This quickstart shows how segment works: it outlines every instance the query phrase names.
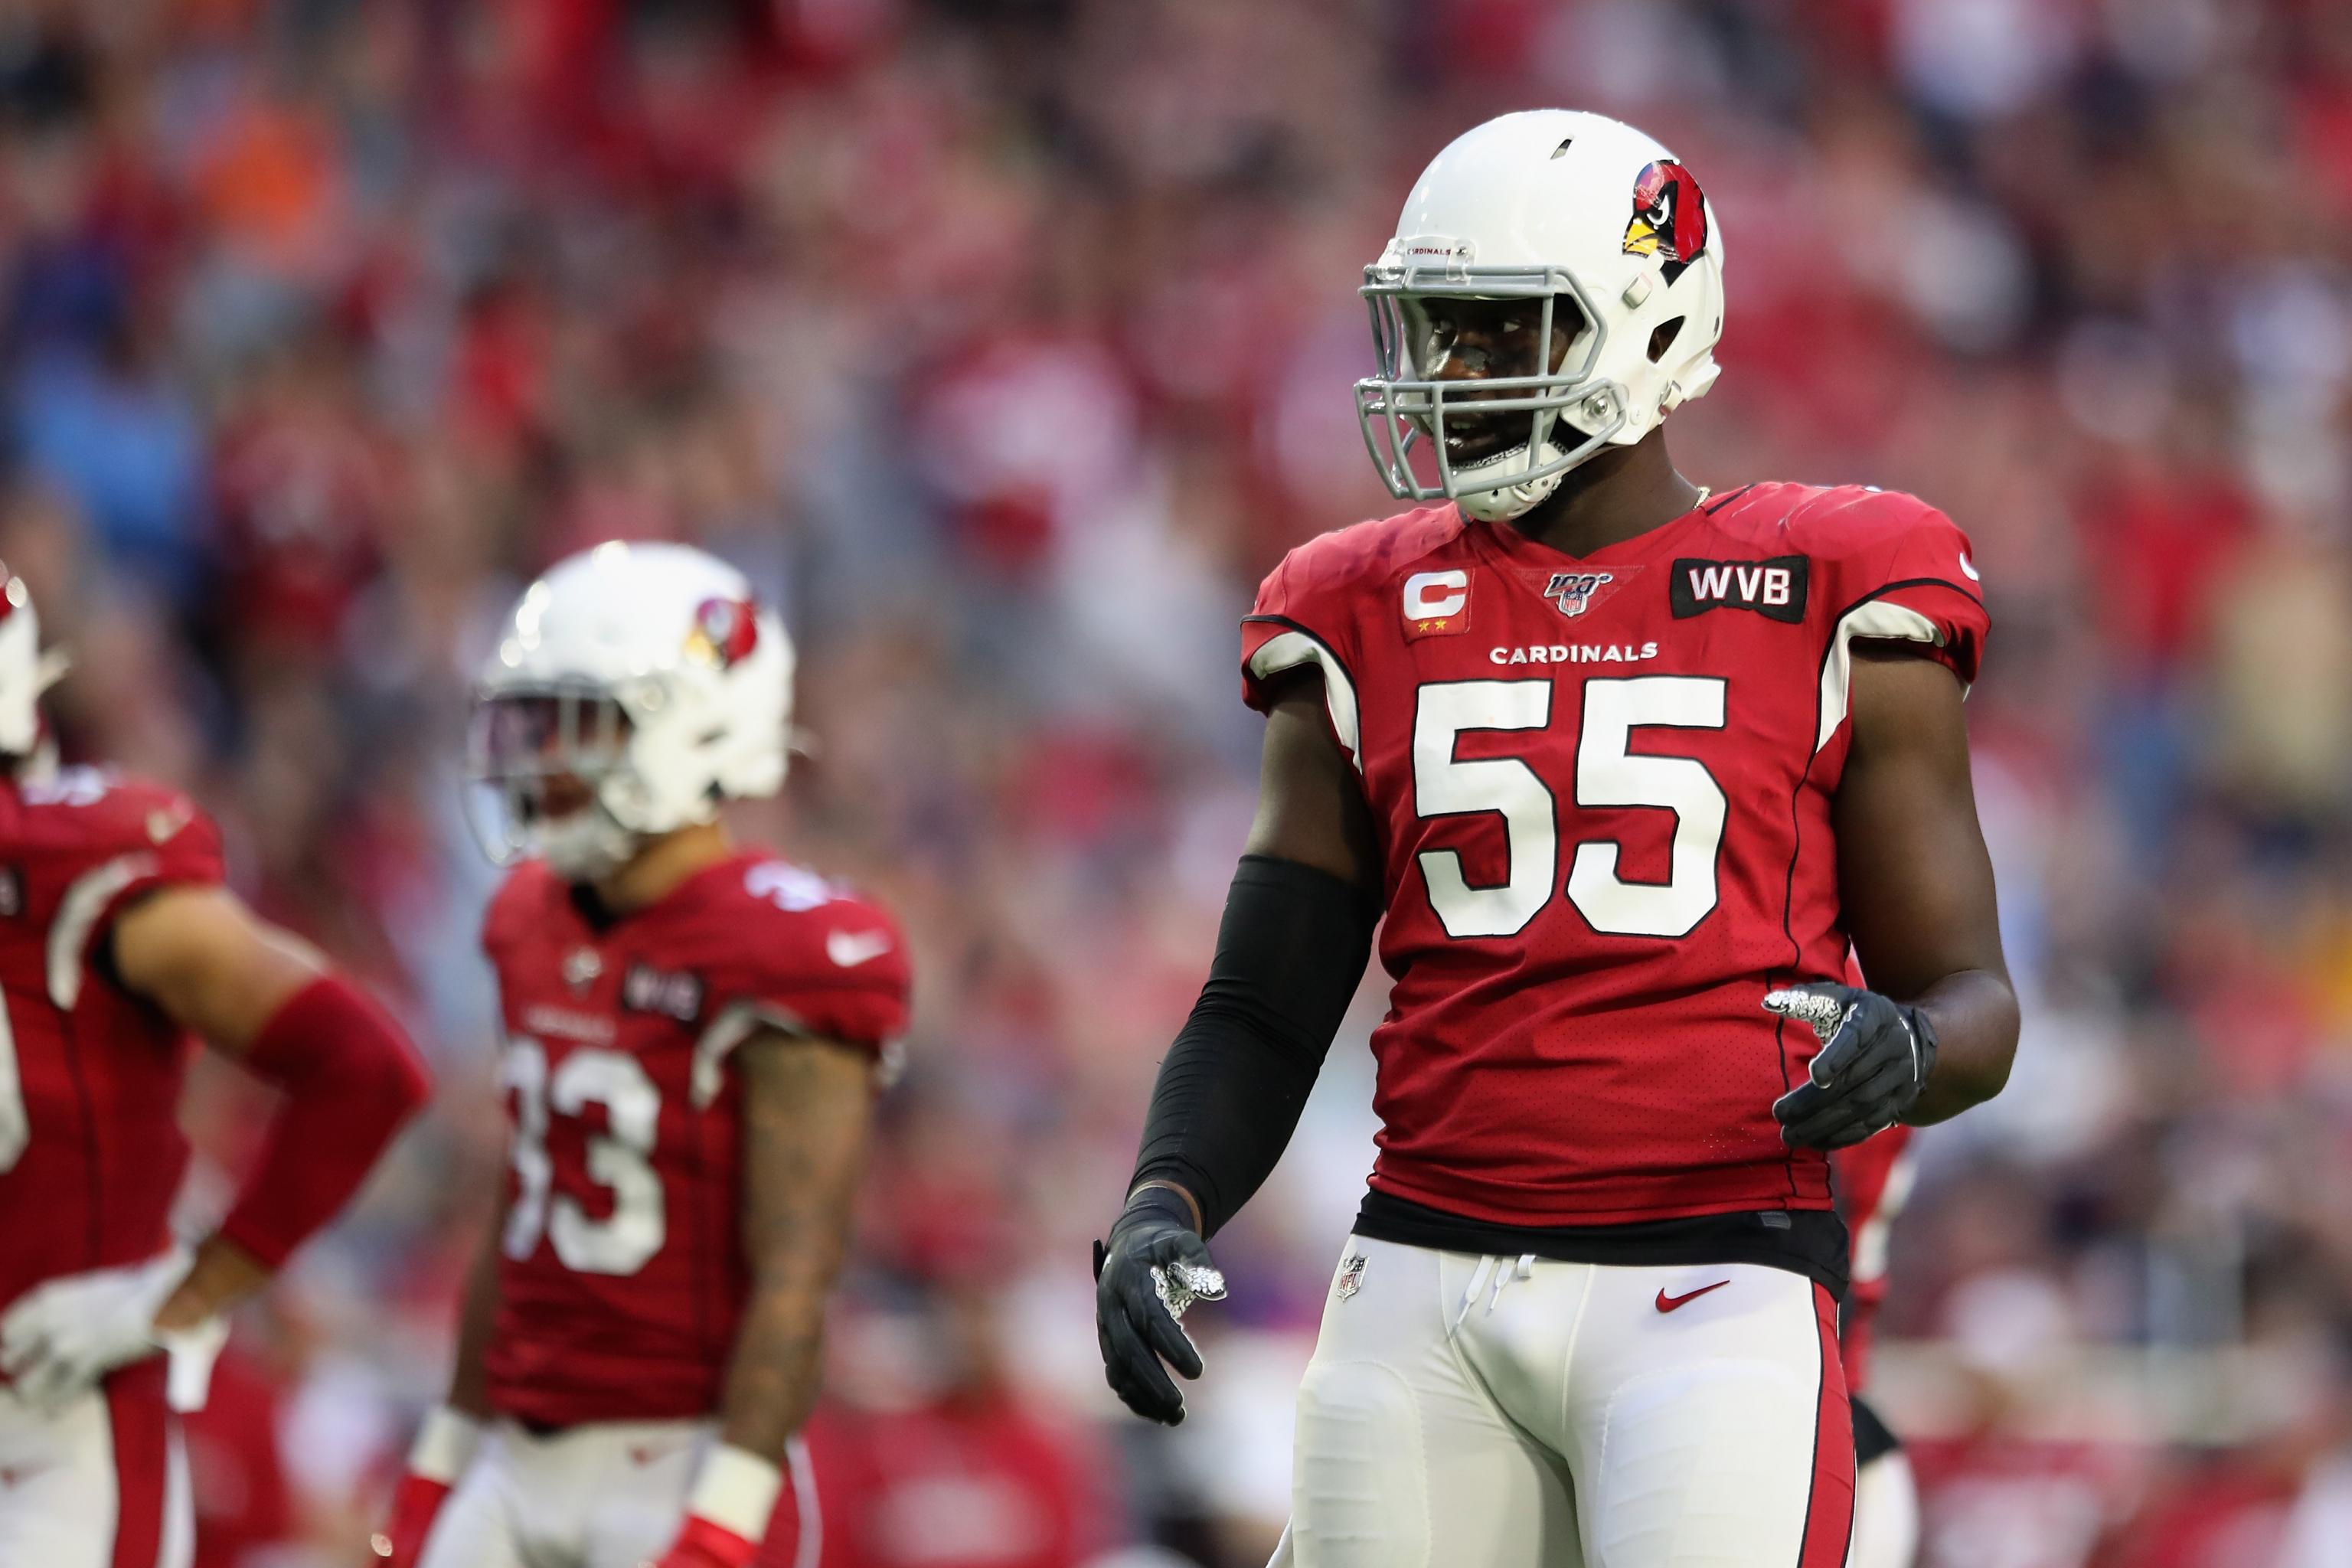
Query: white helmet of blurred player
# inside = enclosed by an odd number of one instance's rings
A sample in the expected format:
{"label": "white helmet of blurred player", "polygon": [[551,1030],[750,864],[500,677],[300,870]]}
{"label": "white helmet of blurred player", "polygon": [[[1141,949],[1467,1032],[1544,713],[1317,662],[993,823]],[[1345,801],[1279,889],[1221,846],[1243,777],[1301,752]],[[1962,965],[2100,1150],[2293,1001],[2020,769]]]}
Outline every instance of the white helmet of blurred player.
{"label": "white helmet of blurred player", "polygon": [[[1718,374],[1712,356],[1723,325],[1721,230],[1694,175],[1662,145],[1635,128],[1594,113],[1547,109],[1507,114],[1466,132],[1429,163],[1405,203],[1391,242],[1364,276],[1381,371],[1355,384],[1360,420],[1375,464],[1400,500],[1456,499],[1465,513],[1491,521],[1517,516],[1551,495],[1566,473],[1607,446],[1638,443],[1671,409],[1706,392]],[[1438,378],[1453,342],[1429,307],[1433,300],[1523,300],[1540,317],[1527,362],[1470,381]],[[1525,417],[1525,437],[1490,451],[1498,416]],[[1413,472],[1409,455],[1422,445],[1432,449],[1437,479],[1425,484]],[[1563,353],[1545,359],[1556,327],[1567,340]]]}
{"label": "white helmet of blurred player", "polygon": [[489,858],[501,865],[535,853],[569,881],[593,881],[622,867],[649,837],[715,818],[721,800],[774,795],[786,774],[793,651],[779,616],[757,602],[743,574],[704,552],[678,544],[609,542],[562,561],[527,589],[511,613],[478,685],[467,766],[475,785],[472,820]]}
{"label": "white helmet of blurred player", "polygon": [[38,706],[41,695],[63,675],[68,662],[62,651],[41,649],[39,619],[24,581],[0,565],[0,754],[16,760],[20,775],[28,763],[37,769],[49,755]]}

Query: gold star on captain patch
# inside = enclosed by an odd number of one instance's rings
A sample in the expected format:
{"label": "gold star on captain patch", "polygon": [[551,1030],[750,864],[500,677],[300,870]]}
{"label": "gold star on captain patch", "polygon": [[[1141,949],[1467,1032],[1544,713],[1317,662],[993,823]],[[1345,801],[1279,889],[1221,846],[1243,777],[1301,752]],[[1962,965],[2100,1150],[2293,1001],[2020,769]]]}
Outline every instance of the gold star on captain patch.
{"label": "gold star on captain patch", "polygon": [[1423,632],[1444,629],[1448,622],[1443,618],[1419,621],[1416,629]]}

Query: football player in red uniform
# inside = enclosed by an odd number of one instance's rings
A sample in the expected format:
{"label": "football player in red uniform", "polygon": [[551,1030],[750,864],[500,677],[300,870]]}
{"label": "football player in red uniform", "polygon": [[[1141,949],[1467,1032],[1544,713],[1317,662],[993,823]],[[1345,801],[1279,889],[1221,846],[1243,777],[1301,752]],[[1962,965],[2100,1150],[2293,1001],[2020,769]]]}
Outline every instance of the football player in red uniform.
{"label": "football player in red uniform", "polygon": [[[1675,471],[1660,421],[1712,384],[1723,312],[1721,233],[1695,174],[1646,134],[1591,113],[1507,114],[1457,139],[1423,173],[1367,283],[1381,369],[1357,388],[1368,444],[1395,493],[1428,505],[1300,546],[1266,580],[1244,629],[1244,695],[1267,716],[1260,801],[1205,989],[1161,1068],[1128,1199],[1098,1268],[1098,1327],[1110,1383],[1138,1413],[1172,1423],[1200,1362],[1175,1310],[1223,1289],[1203,1247],[1275,1164],[1361,972],[1377,920],[1391,1006],[1375,1037],[1379,1153],[1299,1395],[1289,1547],[1302,1565],[1339,1564],[1838,1565],[1845,1556],[1855,1473],[1832,1315],[1847,1258],[1824,1152],[1894,1123],[1944,1120],[2001,1087],[2018,1026],[1972,796],[1961,703],[1989,627],[1967,539],[1945,516],[1906,494],[1762,482],[1712,494]],[[1877,990],[1845,984],[1850,944]]]}
{"label": "football player in red uniform", "polygon": [[739,1568],[751,1562],[781,1498],[786,1520],[813,1502],[796,1433],[814,1399],[824,1303],[841,1259],[885,1052],[905,1028],[909,973],[900,936],[885,913],[807,869],[731,842],[717,814],[723,799],[772,795],[785,774],[793,652],[782,625],[732,567],[685,546],[607,544],[562,563],[523,595],[488,664],[477,704],[473,771],[503,805],[486,837],[495,860],[519,862],[490,903],[483,939],[499,989],[512,1132],[502,1219],[470,1281],[450,1399],[424,1423],[377,1551],[401,1568],[513,1568],[554,1561],[585,1568]]}
{"label": "football player in red uniform", "polygon": [[[427,1090],[425,1074],[399,1027],[306,944],[257,918],[225,886],[219,833],[188,797],[160,786],[89,768],[55,769],[40,737],[37,695],[62,664],[39,651],[37,617],[24,584],[0,567],[0,1563],[54,1568],[178,1568],[193,1550],[191,1501],[176,1415],[200,1408],[229,1308],[264,1285],[292,1250],[342,1206]],[[257,1160],[216,1231],[192,1246],[174,1241],[169,1222],[189,1153],[175,1119],[192,1033],[285,1092]]]}

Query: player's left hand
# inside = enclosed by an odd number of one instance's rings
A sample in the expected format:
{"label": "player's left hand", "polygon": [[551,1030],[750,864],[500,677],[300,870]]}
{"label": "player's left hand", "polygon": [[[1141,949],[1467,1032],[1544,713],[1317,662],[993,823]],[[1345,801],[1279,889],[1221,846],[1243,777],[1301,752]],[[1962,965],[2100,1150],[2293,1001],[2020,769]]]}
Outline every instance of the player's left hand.
{"label": "player's left hand", "polygon": [[1786,1143],[1831,1151],[1858,1142],[1898,1121],[1919,1097],[1933,1068],[1937,1046],[1932,1024],[1922,1012],[1869,990],[1829,983],[1811,983],[1770,993],[1762,1003],[1767,1011],[1810,1025],[1822,1045],[1810,1065],[1809,1081],[1780,1098],[1773,1107]]}
{"label": "player's left hand", "polygon": [[676,1541],[660,1558],[647,1563],[644,1568],[747,1568],[758,1553],[759,1545],[710,1521],[688,1515]]}
{"label": "player's left hand", "polygon": [[0,1373],[9,1377],[19,1398],[52,1413],[92,1387],[110,1371],[160,1351],[215,1349],[226,1325],[208,1322],[181,1334],[163,1333],[155,1328],[156,1314],[189,1271],[193,1257],[185,1248],[175,1247],[142,1263],[53,1279],[23,1296],[0,1321]]}
{"label": "player's left hand", "polygon": [[1109,1384],[1129,1409],[1150,1419],[1174,1426],[1184,1419],[1184,1400],[1166,1367],[1191,1380],[1202,1374],[1202,1359],[1179,1320],[1193,1300],[1223,1299],[1225,1286],[1192,1222],[1185,1201],[1169,1189],[1154,1186],[1133,1194],[1105,1243],[1097,1243],[1093,1258],[1097,1288],[1098,1343]]}

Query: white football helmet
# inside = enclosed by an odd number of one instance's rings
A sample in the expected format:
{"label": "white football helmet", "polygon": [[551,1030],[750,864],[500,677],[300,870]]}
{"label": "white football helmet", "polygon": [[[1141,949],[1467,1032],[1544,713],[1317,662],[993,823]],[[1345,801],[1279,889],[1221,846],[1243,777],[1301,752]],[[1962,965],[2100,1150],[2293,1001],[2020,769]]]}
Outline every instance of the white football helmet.
{"label": "white football helmet", "polygon": [[566,880],[591,881],[620,868],[648,837],[715,818],[721,799],[774,795],[787,769],[793,650],[779,616],[758,603],[741,573],[702,551],[677,544],[611,542],[560,562],[521,595],[479,680],[469,736],[470,819],[488,856],[499,865],[536,853]]}
{"label": "white football helmet", "polygon": [[[1376,467],[1400,500],[1455,499],[1466,513],[1492,521],[1519,515],[1553,493],[1566,473],[1607,445],[1633,445],[1677,405],[1704,395],[1718,374],[1712,356],[1723,325],[1721,229],[1696,179],[1664,146],[1634,128],[1595,113],[1546,109],[1507,114],[1465,132],[1430,163],[1406,201],[1392,239],[1364,278],[1381,372],[1355,384],[1360,422]],[[1449,345],[1433,332],[1424,301],[1433,298],[1540,301],[1539,345],[1549,345],[1558,311],[1576,314],[1564,359],[1550,364],[1539,347],[1523,372],[1461,381],[1438,378]],[[1527,439],[1459,466],[1450,460],[1447,422],[1524,413]],[[1434,454],[1437,481],[1424,484],[1412,472],[1409,453],[1424,443]]]}

